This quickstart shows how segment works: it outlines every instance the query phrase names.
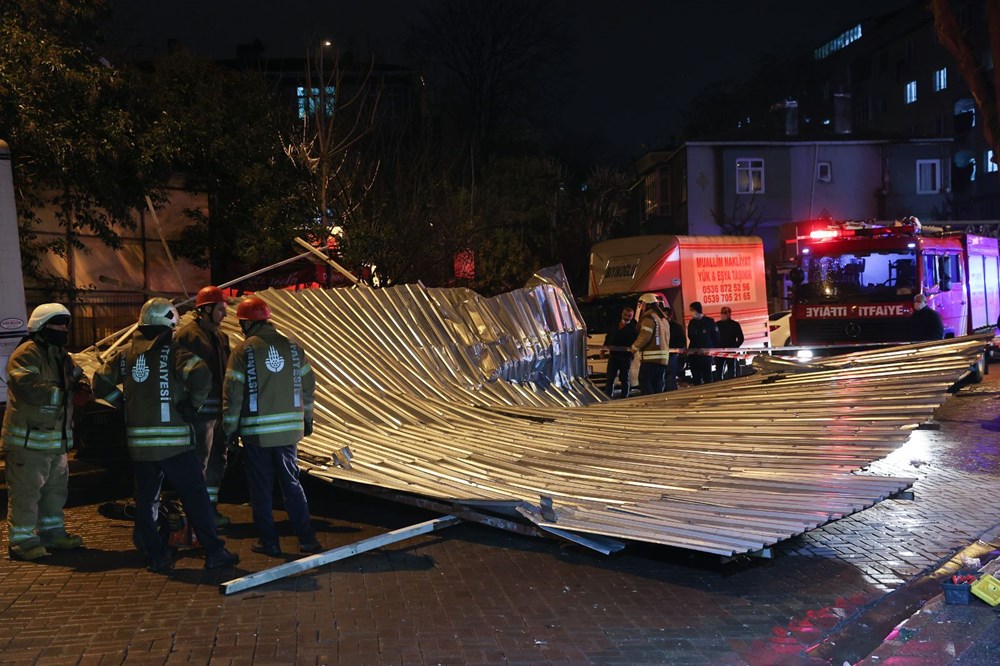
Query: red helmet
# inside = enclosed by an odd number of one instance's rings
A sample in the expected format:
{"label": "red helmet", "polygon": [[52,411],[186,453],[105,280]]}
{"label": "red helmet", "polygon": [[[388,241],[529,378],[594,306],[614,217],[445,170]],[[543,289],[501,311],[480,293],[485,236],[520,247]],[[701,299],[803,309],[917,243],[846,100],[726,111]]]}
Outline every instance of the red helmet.
{"label": "red helmet", "polygon": [[226,299],[222,290],[214,286],[206,286],[198,291],[195,301],[195,307],[217,303],[225,303]]}
{"label": "red helmet", "polygon": [[270,319],[271,315],[269,308],[266,302],[257,296],[251,296],[239,303],[237,310],[237,316],[238,320],[263,321]]}

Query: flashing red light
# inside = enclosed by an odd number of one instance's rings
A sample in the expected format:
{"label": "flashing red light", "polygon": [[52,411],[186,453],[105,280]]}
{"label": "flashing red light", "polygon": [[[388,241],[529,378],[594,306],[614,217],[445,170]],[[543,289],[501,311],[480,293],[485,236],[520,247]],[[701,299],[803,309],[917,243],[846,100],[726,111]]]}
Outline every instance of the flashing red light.
{"label": "flashing red light", "polygon": [[838,230],[834,229],[823,229],[819,230],[814,230],[810,232],[810,238],[814,240],[821,240],[835,238],[840,235]]}

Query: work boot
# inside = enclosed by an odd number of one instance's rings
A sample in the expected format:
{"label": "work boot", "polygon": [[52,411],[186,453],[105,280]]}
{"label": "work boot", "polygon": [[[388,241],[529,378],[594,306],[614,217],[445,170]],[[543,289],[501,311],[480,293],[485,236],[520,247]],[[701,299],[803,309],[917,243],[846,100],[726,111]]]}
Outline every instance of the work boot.
{"label": "work boot", "polygon": [[32,546],[24,547],[17,545],[9,546],[8,551],[10,559],[20,561],[33,561],[50,555],[49,551],[42,545],[37,544]]}
{"label": "work boot", "polygon": [[299,552],[303,554],[314,554],[323,551],[323,546],[316,540],[314,539],[311,541],[300,542]]}
{"label": "work boot", "polygon": [[266,555],[270,557],[280,557],[281,555],[280,545],[276,543],[266,543],[262,541],[259,541],[252,545],[250,549],[254,552]]}
{"label": "work boot", "polygon": [[147,570],[154,573],[164,574],[168,574],[172,571],[174,564],[174,553],[169,549],[164,552],[162,556],[152,562],[147,566]]}
{"label": "work boot", "polygon": [[69,550],[82,547],[83,541],[81,536],[66,534],[60,536],[49,538],[42,537],[43,546],[48,549]]}
{"label": "work boot", "polygon": [[234,565],[239,562],[239,556],[229,551],[223,546],[212,553],[206,555],[204,569],[211,569]]}

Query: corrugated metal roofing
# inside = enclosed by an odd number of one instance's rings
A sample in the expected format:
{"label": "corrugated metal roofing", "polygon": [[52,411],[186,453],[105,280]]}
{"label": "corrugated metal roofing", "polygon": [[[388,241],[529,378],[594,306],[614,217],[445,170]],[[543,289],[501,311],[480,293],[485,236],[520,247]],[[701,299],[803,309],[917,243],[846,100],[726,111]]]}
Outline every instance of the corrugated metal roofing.
{"label": "corrugated metal roofing", "polygon": [[[275,325],[304,344],[318,378],[315,433],[300,444],[300,464],[314,475],[460,503],[523,502],[522,515],[544,528],[664,544],[724,555],[753,552],[869,506],[909,486],[914,480],[858,474],[859,469],[891,452],[946,399],[948,389],[982,351],[982,338],[967,338],[852,355],[817,366],[780,366],[773,372],[664,394],[610,402],[582,373],[585,329],[568,293],[549,282],[488,299],[464,289],[430,289],[413,284],[378,290],[356,289],[258,292],[271,306]],[[352,453],[351,470],[332,466],[333,454],[348,445]],[[552,498],[552,511],[541,511],[542,498]]]}

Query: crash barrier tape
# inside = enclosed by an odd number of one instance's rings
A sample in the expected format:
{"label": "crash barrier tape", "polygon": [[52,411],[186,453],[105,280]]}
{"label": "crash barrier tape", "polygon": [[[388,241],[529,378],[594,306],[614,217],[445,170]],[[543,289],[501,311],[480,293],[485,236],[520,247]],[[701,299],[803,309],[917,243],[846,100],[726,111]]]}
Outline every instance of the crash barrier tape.
{"label": "crash barrier tape", "polygon": [[[670,348],[664,351],[675,354],[714,356],[726,358],[738,358],[763,354],[771,355],[777,352],[788,352],[792,353],[803,350],[813,351],[818,350],[873,348],[899,346],[913,343],[913,341],[899,341],[895,342],[851,343],[773,347],[735,348]],[[602,346],[597,349],[618,352],[628,352],[631,348],[622,346]]]}

